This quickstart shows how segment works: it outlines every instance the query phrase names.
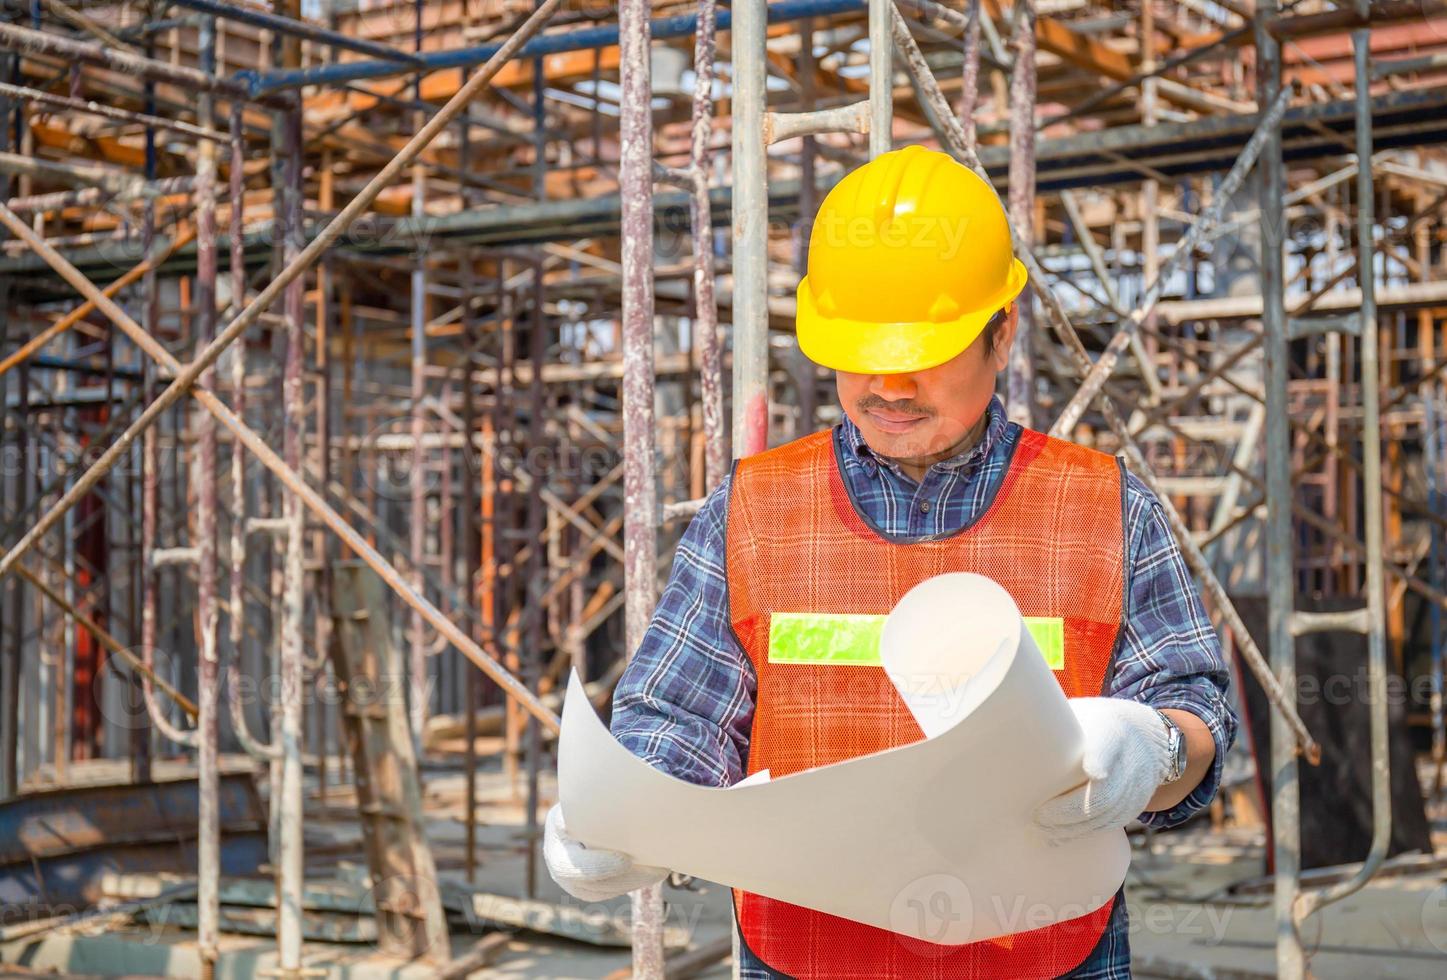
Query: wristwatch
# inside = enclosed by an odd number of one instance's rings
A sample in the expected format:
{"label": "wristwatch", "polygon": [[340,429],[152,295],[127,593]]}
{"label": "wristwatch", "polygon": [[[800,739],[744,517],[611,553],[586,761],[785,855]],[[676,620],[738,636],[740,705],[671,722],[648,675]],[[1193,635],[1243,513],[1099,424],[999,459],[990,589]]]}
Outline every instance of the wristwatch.
{"label": "wristwatch", "polygon": [[1171,761],[1171,766],[1165,778],[1165,782],[1173,782],[1179,779],[1184,774],[1187,764],[1187,745],[1182,731],[1173,721],[1160,710],[1156,709],[1167,731],[1168,749]]}

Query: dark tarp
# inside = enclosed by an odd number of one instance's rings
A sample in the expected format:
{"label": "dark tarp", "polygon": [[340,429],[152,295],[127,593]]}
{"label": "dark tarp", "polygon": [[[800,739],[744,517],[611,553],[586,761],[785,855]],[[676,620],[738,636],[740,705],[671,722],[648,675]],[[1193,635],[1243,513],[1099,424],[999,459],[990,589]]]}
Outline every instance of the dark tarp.
{"label": "dark tarp", "polygon": [[[1371,752],[1366,636],[1335,631],[1306,635],[1297,640],[1298,710],[1308,730],[1322,747],[1322,763],[1316,767],[1299,759],[1302,869],[1325,867],[1364,860],[1370,848],[1372,829]],[[1431,854],[1430,835],[1407,726],[1408,688],[1394,672],[1388,656],[1389,751],[1392,793],[1392,835],[1387,856],[1417,850]],[[1242,679],[1246,716],[1241,725],[1255,760],[1268,841],[1272,839],[1270,742],[1268,703],[1261,687],[1236,653],[1236,676]],[[1264,654],[1267,649],[1267,604],[1264,597],[1232,597],[1239,614]],[[1361,601],[1348,597],[1314,600],[1298,597],[1298,608],[1307,611],[1333,611],[1361,607]],[[1271,849],[1267,849],[1268,873],[1273,873]]]}

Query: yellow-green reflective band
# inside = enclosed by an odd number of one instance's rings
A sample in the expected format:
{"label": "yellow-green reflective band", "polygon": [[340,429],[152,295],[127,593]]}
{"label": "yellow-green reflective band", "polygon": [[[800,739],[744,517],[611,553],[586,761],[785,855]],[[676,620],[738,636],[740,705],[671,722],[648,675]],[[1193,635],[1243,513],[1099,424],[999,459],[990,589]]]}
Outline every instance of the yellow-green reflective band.
{"label": "yellow-green reflective band", "polygon": [[[858,666],[880,666],[879,642],[885,615],[776,612],[771,615],[768,657],[769,663]],[[1023,621],[1051,670],[1061,670],[1064,666],[1064,620],[1060,617],[1025,617]]]}
{"label": "yellow-green reflective band", "polygon": [[773,663],[860,666],[880,666],[879,641],[886,616],[880,615],[776,612],[771,615],[768,660]]}
{"label": "yellow-green reflective band", "polygon": [[1025,624],[1046,662],[1052,670],[1064,670],[1064,619],[1060,617],[1024,617]]}

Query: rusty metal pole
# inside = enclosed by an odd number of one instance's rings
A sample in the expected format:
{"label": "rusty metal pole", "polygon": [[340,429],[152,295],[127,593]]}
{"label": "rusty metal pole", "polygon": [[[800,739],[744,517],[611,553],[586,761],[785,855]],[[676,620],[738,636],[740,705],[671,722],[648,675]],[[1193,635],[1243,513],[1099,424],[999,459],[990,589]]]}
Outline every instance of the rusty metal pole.
{"label": "rusty metal pole", "polygon": [[[1010,82],[1010,106],[1008,190],[1009,215],[1015,234],[1017,249],[1027,251],[1033,250],[1035,193],[1036,18],[1033,0],[1015,0],[1013,41],[1014,59]],[[1028,292],[1018,300],[1019,322],[1006,373],[1006,406],[1009,419],[1030,429],[1035,426],[1035,389],[1033,307]]]}
{"label": "rusty metal pole", "polygon": [[[424,567],[426,538],[427,454],[424,444],[426,428],[422,405],[426,392],[427,343],[426,337],[427,301],[426,248],[418,246],[414,251],[410,285],[411,347],[411,389],[410,428],[413,441],[409,479],[410,503],[410,561],[413,567],[413,586],[419,593],[425,590]],[[414,609],[411,614],[409,631],[410,717],[414,739],[420,750],[423,729],[429,708],[425,628],[420,612]],[[426,216],[426,171],[420,161],[414,164],[411,176],[411,216],[420,235]],[[420,52],[422,40],[422,1],[415,0],[414,48]],[[421,74],[414,83],[414,99],[421,101]],[[414,123],[419,129],[425,119],[419,111],[414,117]],[[471,297],[463,296],[464,305]]]}
{"label": "rusty metal pole", "polygon": [[[795,229],[796,241],[795,269],[801,277],[807,273],[810,238],[817,205],[816,169],[817,139],[812,133],[801,138],[800,159],[799,219]],[[798,421],[796,434],[801,435],[814,431],[816,424],[817,402],[817,367],[796,346],[791,352],[793,372],[796,378]],[[817,106],[814,22],[811,17],[800,23],[799,86],[799,111],[806,114],[815,112]],[[716,485],[710,480],[709,489]]]}
{"label": "rusty metal pole", "polygon": [[[522,593],[526,649],[523,655],[523,681],[533,693],[539,693],[543,666],[544,616],[542,584],[548,568],[543,539],[544,507],[541,490],[545,488],[551,474],[543,467],[527,466],[535,486],[528,498],[526,517],[529,547],[528,571]],[[529,404],[526,460],[536,459],[545,438],[544,417],[547,407],[542,378],[547,350],[544,270],[542,252],[536,252],[532,264],[532,307],[529,320]],[[535,718],[528,717],[525,732],[525,750],[527,773],[525,832],[529,841],[525,895],[536,898],[537,860],[541,850],[541,835],[538,820],[540,804],[541,732]],[[546,200],[547,140],[545,97],[545,63],[537,57],[532,61],[533,192],[538,201]]]}
{"label": "rusty metal pole", "polygon": [[[301,968],[303,864],[303,802],[302,727],[304,671],[303,635],[305,594],[304,543],[305,512],[296,493],[283,493],[282,505],[285,539],[280,656],[281,708],[280,747],[282,751],[277,882],[279,897],[277,938],[280,969],[285,976],[297,976]],[[297,275],[284,291],[283,316],[286,334],[286,350],[283,379],[283,459],[294,473],[302,467],[302,431],[305,425],[303,378],[305,357],[303,326],[305,277]],[[283,260],[288,267],[297,260],[304,240],[302,197],[301,110],[289,110],[282,116],[285,229]]]}
{"label": "rusty metal pole", "polygon": [[[1268,650],[1276,680],[1294,701],[1297,693],[1294,638],[1290,629],[1295,602],[1295,573],[1292,511],[1291,444],[1288,393],[1289,354],[1284,295],[1284,172],[1280,126],[1272,126],[1259,158],[1260,256],[1264,366],[1263,379],[1267,408],[1265,431],[1265,476],[1268,505],[1264,528],[1268,593]],[[1274,906],[1277,974],[1285,980],[1298,980],[1305,975],[1305,959],[1296,918],[1300,867],[1300,805],[1296,748],[1279,713],[1270,714],[1274,875]],[[1263,115],[1282,88],[1282,49],[1265,25],[1277,12],[1277,0],[1263,0],[1257,7],[1256,29],[1258,105]]]}
{"label": "rusty metal pole", "polygon": [[[19,598],[22,587],[19,582],[9,582],[0,591],[0,800],[16,794],[19,785],[18,762],[18,723],[21,656],[21,646],[18,640],[22,633],[20,615]],[[9,277],[0,278],[0,356],[8,345],[12,317],[9,300],[12,282]],[[7,501],[14,501],[15,513],[23,512],[24,500],[11,489],[23,483],[23,473],[0,471],[0,493],[5,493]],[[8,425],[9,407],[8,395],[9,383],[0,374],[0,454],[5,452],[10,430]],[[0,151],[9,151],[11,130],[11,106],[8,98],[0,99]],[[7,52],[0,56],[0,66],[8,78],[17,56]],[[10,182],[0,179],[0,200],[10,197]],[[7,642],[5,626],[7,622],[17,642]],[[15,440],[22,438],[22,427],[15,428]]]}
{"label": "rusty metal pole", "polygon": [[[199,820],[197,850],[198,946],[204,977],[213,977],[219,953],[219,892],[220,860],[218,743],[219,739],[218,598],[217,512],[218,508],[217,423],[212,415],[197,405],[194,410],[197,440],[196,469],[191,475],[196,495],[196,563],[199,640],[197,676],[198,724],[198,797]],[[205,138],[198,143],[195,191],[197,235],[195,304],[196,344],[201,348],[213,338],[217,327],[216,290],[218,263],[216,243],[216,191],[217,155],[215,142]],[[200,68],[209,75],[214,75],[216,42],[215,17],[202,16],[198,34]],[[209,131],[215,125],[215,97],[206,90],[197,94],[198,122]],[[214,368],[202,374],[199,385],[209,388],[214,384]]]}
{"label": "rusty metal pole", "polygon": [[[485,481],[479,489],[473,477],[487,481],[482,465],[474,469],[474,438],[477,428],[475,387],[471,370],[480,344],[480,333],[472,300],[475,286],[474,251],[463,245],[459,261],[459,279],[462,295],[461,318],[463,355],[460,363],[461,409],[463,440],[460,498],[462,545],[466,606],[474,621],[473,638],[491,637],[489,610],[479,600],[479,577],[483,563],[479,496],[491,492]],[[476,877],[476,795],[476,714],[478,698],[478,671],[470,665],[464,665],[463,707],[465,742],[464,878],[471,884]],[[460,124],[458,168],[465,172],[469,170],[471,159],[471,122],[465,113]],[[468,186],[460,189],[465,208],[472,204],[473,194]]]}
{"label": "rusty metal pole", "polygon": [[718,326],[712,222],[708,188],[710,163],[709,140],[712,134],[712,93],[716,44],[716,0],[700,0],[694,58],[695,88],[693,96],[690,173],[692,183],[691,228],[695,258],[693,279],[695,303],[695,336],[699,345],[701,402],[705,443],[705,474],[707,490],[717,487],[728,472],[728,439],[723,420],[722,347]]}
{"label": "rusty metal pole", "polygon": [[[526,522],[529,553],[523,597],[523,634],[526,644],[522,666],[524,682],[534,693],[538,693],[542,670],[542,647],[544,636],[544,613],[541,594],[547,572],[543,542],[543,502],[540,490],[546,485],[548,474],[544,468],[528,466],[528,470],[534,482],[534,490],[528,496]],[[535,459],[545,436],[543,420],[547,405],[542,379],[547,347],[543,265],[540,252],[533,262],[533,293],[529,321],[529,413],[526,460]],[[538,825],[540,768],[542,751],[540,730],[535,718],[528,716],[524,739],[527,773],[525,833],[534,846],[529,847],[526,874],[526,896],[536,898],[537,857],[541,849],[541,833]],[[541,79],[540,66],[535,66],[535,78]],[[540,110],[542,94],[539,88],[537,105]]]}
{"label": "rusty metal pole", "polygon": [[[311,539],[317,570],[314,578],[313,605],[314,651],[318,662],[310,689],[321,694],[314,698],[314,724],[317,765],[317,795],[322,807],[326,807],[330,780],[331,692],[334,688],[331,657],[332,631],[331,594],[335,539],[319,527],[312,532]],[[320,486],[329,486],[332,478],[331,453],[332,374],[329,347],[335,315],[333,299],[334,280],[332,256],[327,256],[317,265],[316,288],[316,331],[314,383],[314,399],[316,470]],[[334,206],[333,154],[327,150],[323,155],[319,184],[318,208],[324,213],[330,213]],[[338,755],[344,754],[344,747],[338,743]]]}
{"label": "rusty metal pole", "polygon": [[[1160,265],[1159,182],[1148,176],[1142,183],[1140,202],[1142,287],[1155,281],[1159,275]],[[1146,0],[1141,4],[1139,69],[1142,73],[1154,72],[1156,65],[1154,43],[1156,31],[1153,0]],[[1151,396],[1156,395],[1159,387],[1156,381],[1159,341],[1153,336],[1143,342],[1138,335],[1133,338],[1132,347]],[[1157,78],[1149,77],[1141,82],[1140,112],[1142,126],[1153,126],[1157,123],[1158,105]],[[1151,310],[1141,327],[1153,335],[1157,330],[1158,316]]]}
{"label": "rusty metal pole", "polygon": [[959,109],[960,120],[965,136],[965,145],[973,153],[977,147],[977,129],[974,117],[975,108],[978,103],[978,90],[980,67],[980,36],[981,0],[967,0],[967,20],[962,37],[963,62],[962,67],[962,88]]}
{"label": "rusty metal pole", "polygon": [[[136,558],[139,624],[138,632],[143,663],[148,669],[153,666],[157,627],[157,579],[149,557],[156,542],[158,513],[156,497],[159,477],[156,470],[155,434],[148,431],[141,446],[139,459],[141,524]],[[133,752],[136,758],[135,779],[136,783],[150,783],[152,778],[153,733],[145,691],[147,682],[143,677],[132,681],[134,719]],[[159,289],[155,262],[147,265],[142,277],[140,294],[141,316],[146,330],[155,333],[159,319]],[[145,204],[142,244],[145,257],[152,256],[156,223],[156,206],[152,199]],[[150,181],[156,178],[157,150],[154,130],[148,128],[145,133],[145,178]],[[148,79],[143,86],[145,111],[151,114],[155,111],[154,83]],[[149,396],[153,388],[154,366],[148,365],[143,368],[145,380],[142,385]],[[148,57],[153,53],[153,40],[148,36],[143,50]]]}
{"label": "rusty metal pole", "polygon": [[[620,0],[620,165],[623,368],[625,611],[626,652],[630,658],[640,645],[656,604],[657,574],[656,539],[658,516],[656,481],[654,387],[654,342],[652,140],[650,61],[650,5],[647,0]],[[653,885],[632,893],[633,975],[640,980],[663,979],[661,885]],[[748,70],[735,59],[736,69]]]}

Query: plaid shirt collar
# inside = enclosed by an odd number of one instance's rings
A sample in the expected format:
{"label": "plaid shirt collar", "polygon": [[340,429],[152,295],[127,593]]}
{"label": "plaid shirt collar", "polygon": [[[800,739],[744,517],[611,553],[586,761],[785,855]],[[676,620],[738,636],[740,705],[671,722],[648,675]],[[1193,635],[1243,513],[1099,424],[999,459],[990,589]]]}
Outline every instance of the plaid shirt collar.
{"label": "plaid shirt collar", "polygon": [[[997,395],[992,397],[986,408],[987,419],[982,436],[975,444],[951,457],[932,464],[929,470],[970,470],[986,459],[1005,434],[1008,424],[1002,404]],[[846,414],[839,424],[843,447],[847,448],[853,457],[862,461],[870,461],[887,468],[896,475],[908,479],[895,461],[874,452],[866,443],[861,431]]]}

